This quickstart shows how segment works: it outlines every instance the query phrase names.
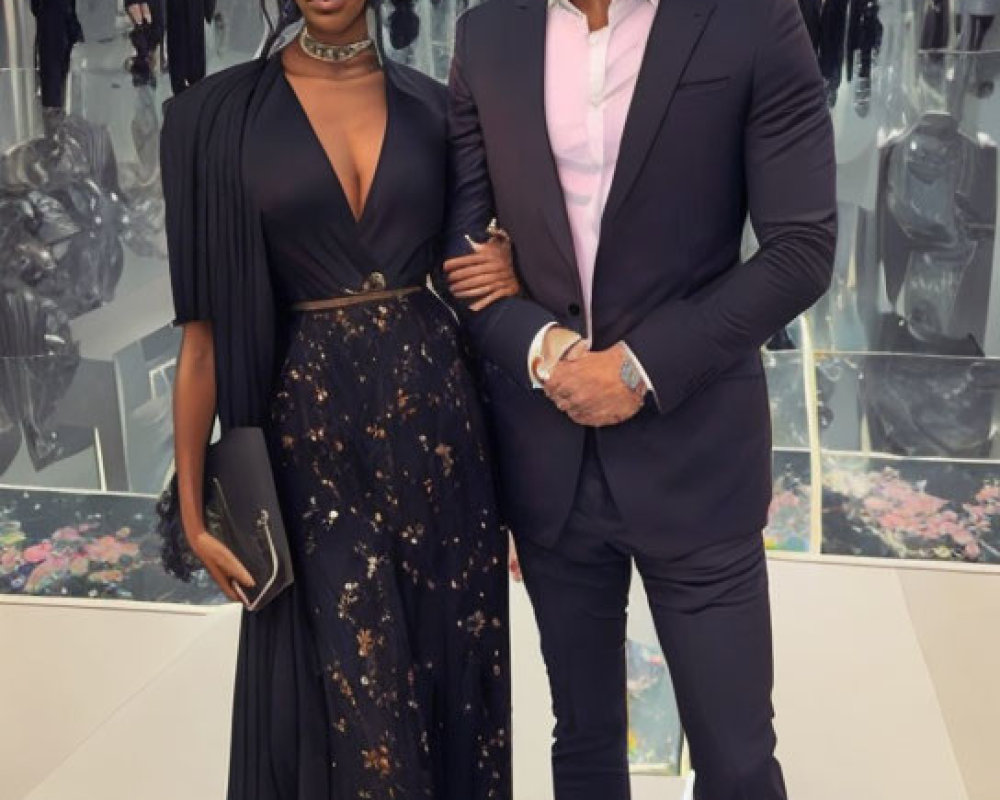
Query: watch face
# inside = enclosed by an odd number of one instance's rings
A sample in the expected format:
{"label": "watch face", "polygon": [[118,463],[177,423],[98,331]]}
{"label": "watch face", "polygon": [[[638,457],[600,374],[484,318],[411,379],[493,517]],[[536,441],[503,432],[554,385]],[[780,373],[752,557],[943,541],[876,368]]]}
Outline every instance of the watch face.
{"label": "watch face", "polygon": [[622,364],[621,373],[621,378],[623,382],[630,391],[636,391],[641,383],[641,377],[635,366],[630,359],[626,359]]}

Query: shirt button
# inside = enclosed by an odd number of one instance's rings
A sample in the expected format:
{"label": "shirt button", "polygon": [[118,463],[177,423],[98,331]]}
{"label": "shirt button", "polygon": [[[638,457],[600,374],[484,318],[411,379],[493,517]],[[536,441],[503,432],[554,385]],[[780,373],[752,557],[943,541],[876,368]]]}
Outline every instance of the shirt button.
{"label": "shirt button", "polygon": [[581,310],[579,305],[576,303],[571,303],[568,307],[568,312],[570,315],[575,317],[580,315]]}

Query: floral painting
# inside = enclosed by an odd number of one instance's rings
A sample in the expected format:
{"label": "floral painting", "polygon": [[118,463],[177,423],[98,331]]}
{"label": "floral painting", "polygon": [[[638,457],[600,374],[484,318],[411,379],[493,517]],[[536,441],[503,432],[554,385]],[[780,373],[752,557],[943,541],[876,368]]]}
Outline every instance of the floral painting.
{"label": "floral painting", "polygon": [[0,594],[46,597],[76,597],[204,604],[221,602],[223,598],[206,576],[202,575],[189,585],[167,575],[160,564],[159,539],[154,529],[154,498],[140,495],[84,494],[52,491],[0,488]]}
{"label": "floral painting", "polygon": [[660,648],[639,643],[630,639],[627,644],[628,669],[627,674],[627,694],[629,719],[628,746],[629,763],[633,771],[669,775],[680,775],[683,738],[668,668]]}
{"label": "floral painting", "polygon": [[772,458],[773,493],[769,513],[769,523],[764,535],[767,549],[775,551],[806,552],[810,549],[811,506],[812,490],[810,472],[810,454],[805,451],[775,451]]}
{"label": "floral painting", "polygon": [[846,456],[827,456],[824,460],[823,495],[823,553],[830,554],[910,559],[931,559],[971,563],[1000,563],[1000,465],[987,463],[927,461]]}

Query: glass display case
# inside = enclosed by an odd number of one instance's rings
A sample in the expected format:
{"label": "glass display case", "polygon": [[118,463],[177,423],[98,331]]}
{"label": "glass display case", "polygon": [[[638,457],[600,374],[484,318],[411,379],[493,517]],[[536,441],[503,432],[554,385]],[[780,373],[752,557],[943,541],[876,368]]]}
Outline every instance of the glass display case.
{"label": "glass display case", "polygon": [[[996,0],[961,0],[950,5],[920,0],[892,0],[874,5],[883,35],[867,53],[869,71],[844,82],[834,69],[827,72],[837,144],[840,231],[832,289],[803,320],[802,375],[792,375],[782,353],[767,355],[775,430],[775,493],[768,543],[772,548],[809,552],[813,554],[941,561],[973,565],[999,563],[1000,485],[1000,257],[996,244],[998,163],[996,138],[1000,130],[1000,103],[993,89],[1000,72],[1000,29],[992,23],[1000,8]],[[806,402],[808,460],[792,449],[801,444],[802,416],[787,412],[796,381]],[[809,536],[788,536],[788,518],[808,504]]]}

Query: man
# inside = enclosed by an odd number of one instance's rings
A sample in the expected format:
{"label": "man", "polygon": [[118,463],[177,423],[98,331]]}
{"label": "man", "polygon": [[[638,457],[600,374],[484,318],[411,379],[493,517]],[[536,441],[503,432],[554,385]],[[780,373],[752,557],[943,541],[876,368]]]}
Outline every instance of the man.
{"label": "man", "polygon": [[[494,216],[511,236],[524,292],[466,318],[482,360],[496,434],[503,504],[517,541],[523,575],[539,625],[557,719],[552,757],[557,800],[621,800],[629,796],[626,742],[625,664],[626,608],[633,562],[645,585],[688,737],[700,800],[772,800],[786,797],[771,723],[772,654],[763,537],[771,485],[769,407],[759,347],[819,298],[829,285],[836,234],[833,137],[814,55],[795,0],[491,0],[460,19],[450,85],[450,126],[453,199],[449,236],[450,268],[478,263],[463,241],[482,233]],[[748,212],[762,249],[748,263],[738,263],[741,235]]]}

